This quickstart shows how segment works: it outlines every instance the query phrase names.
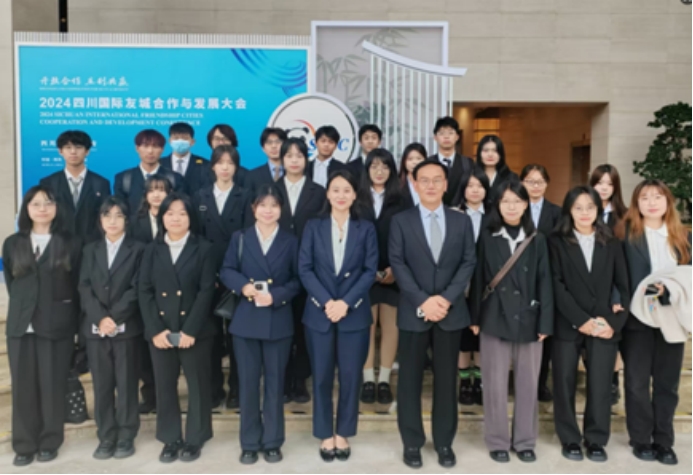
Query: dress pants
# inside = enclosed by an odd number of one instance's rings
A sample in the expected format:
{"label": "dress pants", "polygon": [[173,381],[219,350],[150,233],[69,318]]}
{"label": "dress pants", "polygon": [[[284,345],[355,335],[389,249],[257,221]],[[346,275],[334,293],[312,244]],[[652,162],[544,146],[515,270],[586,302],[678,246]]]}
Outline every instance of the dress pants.
{"label": "dress pants", "polygon": [[[239,371],[240,414],[241,418],[240,437],[242,449],[254,451],[276,449],[283,445],[285,438],[284,405],[283,400],[285,372],[292,341],[292,337],[274,341],[251,339],[233,336]],[[264,373],[264,394],[261,413],[260,381]]]}
{"label": "dress pants", "polygon": [[424,332],[399,331],[399,376],[397,394],[397,417],[399,430],[405,448],[421,448],[425,442],[425,436],[422,418],[421,397],[424,372],[428,347],[432,347],[433,357],[432,361],[434,377],[433,388],[432,426],[433,442],[436,449],[451,447],[457,430],[458,421],[457,402],[457,381],[458,371],[457,364],[462,330],[448,332],[441,329],[436,323],[432,328]]}
{"label": "dress pants", "polygon": [[302,321],[307,295],[303,290],[292,302],[292,307],[294,319],[294,328],[295,330],[288,363],[286,369],[286,384],[293,388],[297,381],[304,381],[311,376],[311,368],[306,341],[306,336]]}
{"label": "dress pants", "polygon": [[552,351],[553,341],[554,337],[550,336],[544,340],[543,344],[543,348],[541,365],[539,378],[538,387],[544,387],[548,386],[547,381],[548,381],[549,369],[553,355],[553,349]]}
{"label": "dress pants", "polygon": [[[480,337],[482,368],[485,442],[489,451],[508,451],[512,448],[517,451],[534,450],[538,435],[538,403],[537,388],[542,356],[543,342],[527,342],[519,343],[503,340],[482,331]],[[514,405],[512,439],[508,429],[508,386],[511,363],[514,375]]]}
{"label": "dress pants", "polygon": [[224,393],[224,389],[223,358],[228,355],[229,357],[229,374],[227,383],[230,390],[233,388],[238,388],[238,378],[237,363],[233,349],[233,339],[227,330],[229,321],[215,316],[214,318],[222,328],[215,334],[212,352],[212,362],[211,366],[212,376],[212,392],[213,398],[218,397],[223,397]]}
{"label": "dress pants", "polygon": [[[306,327],[306,339],[313,372],[314,413],[313,418],[313,436],[322,440],[338,435],[345,438],[355,436],[357,432],[359,401],[363,367],[367,357],[370,340],[370,328],[351,332],[340,332],[337,324],[332,324],[327,333],[321,333]],[[333,392],[335,372],[338,368],[339,395],[337,412],[336,431],[333,416]]]}
{"label": "dress pants", "polygon": [[97,436],[101,442],[107,441],[116,442],[120,440],[133,440],[138,432],[140,424],[138,408],[138,369],[139,359],[138,355],[141,345],[139,336],[125,339],[115,339],[107,337],[99,339],[89,338],[86,343],[92,376],[95,401],[94,412],[97,428]]}
{"label": "dress pants", "polygon": [[139,346],[138,358],[139,360],[139,379],[143,382],[140,390],[143,402],[156,405],[156,389],[150,347],[151,342],[147,341],[143,336],[138,336],[137,339]]}
{"label": "dress pants", "polygon": [[[611,386],[614,366],[618,349],[618,342],[581,335],[574,341],[554,339],[553,346],[554,421],[557,434],[562,444],[579,444],[583,439],[588,442],[605,446],[609,441],[611,418]],[[582,436],[578,426],[575,407],[578,363],[584,349],[588,363],[587,372],[586,399]]]}
{"label": "dress pants", "polygon": [[31,333],[18,338],[7,338],[7,345],[12,387],[12,445],[16,454],[29,455],[41,451],[56,451],[62,444],[64,439],[65,397],[67,389],[67,381],[74,349],[74,338],[50,340]]}
{"label": "dress pants", "polygon": [[188,406],[185,436],[185,442],[199,447],[212,437],[212,408],[210,363],[213,341],[211,337],[196,341],[192,348],[159,350],[152,344],[150,345],[156,383],[157,405],[157,421],[156,438],[166,444],[171,444],[183,439],[181,414],[178,391],[178,382],[182,366],[188,388]]}
{"label": "dress pants", "polygon": [[684,353],[684,343],[676,344],[667,343],[659,329],[649,328],[642,330],[624,331],[621,344],[621,350],[624,362],[625,384],[625,403],[627,427],[631,444],[647,444],[654,443],[666,447],[672,447],[674,443],[674,435],[673,420],[679,399],[678,390]]}

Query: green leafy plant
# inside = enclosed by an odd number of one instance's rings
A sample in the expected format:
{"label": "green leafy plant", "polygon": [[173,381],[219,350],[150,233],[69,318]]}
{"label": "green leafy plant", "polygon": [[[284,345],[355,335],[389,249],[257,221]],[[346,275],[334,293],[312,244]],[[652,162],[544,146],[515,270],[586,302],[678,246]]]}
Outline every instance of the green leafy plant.
{"label": "green leafy plant", "polygon": [[643,161],[634,161],[634,172],[647,179],[659,179],[668,185],[677,201],[679,210],[683,212],[689,221],[691,217],[691,196],[692,192],[691,183],[691,154],[692,140],[691,117],[692,109],[690,104],[681,102],[668,105],[655,112],[655,120],[648,123],[649,127],[665,129],[655,139]]}

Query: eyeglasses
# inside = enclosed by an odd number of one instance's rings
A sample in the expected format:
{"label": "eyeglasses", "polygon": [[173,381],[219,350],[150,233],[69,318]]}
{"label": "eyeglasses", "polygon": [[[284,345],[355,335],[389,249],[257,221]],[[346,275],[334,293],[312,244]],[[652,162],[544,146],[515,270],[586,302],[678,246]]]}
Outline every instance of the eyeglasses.
{"label": "eyeglasses", "polygon": [[370,170],[371,170],[378,172],[384,172],[389,171],[389,167],[386,165],[385,165],[379,164],[381,165],[371,165]]}
{"label": "eyeglasses", "polygon": [[56,203],[53,201],[46,201],[42,202],[32,202],[28,205],[33,209],[40,209],[44,208],[47,209],[55,207]]}
{"label": "eyeglasses", "polygon": [[525,203],[524,202],[520,200],[501,200],[499,205],[506,207],[515,207],[520,206]]}
{"label": "eyeglasses", "polygon": [[547,184],[548,183],[543,180],[526,180],[522,183],[529,187],[533,187],[538,188],[546,186]]}
{"label": "eyeglasses", "polygon": [[432,180],[427,178],[422,178],[417,180],[417,184],[418,183],[425,188],[426,188],[432,184],[435,188],[439,188],[443,186],[445,180],[441,178],[436,178]]}

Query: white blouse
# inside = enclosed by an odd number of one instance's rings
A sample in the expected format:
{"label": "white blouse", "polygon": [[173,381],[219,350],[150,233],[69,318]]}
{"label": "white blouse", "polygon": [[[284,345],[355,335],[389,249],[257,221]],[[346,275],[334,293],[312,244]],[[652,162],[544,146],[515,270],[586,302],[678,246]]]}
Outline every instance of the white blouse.
{"label": "white blouse", "polygon": [[186,244],[190,234],[188,231],[185,236],[177,241],[173,241],[172,242],[167,232],[164,239],[164,241],[169,247],[173,264],[175,265]]}
{"label": "white blouse", "polygon": [[645,226],[645,233],[650,257],[652,273],[678,266],[677,260],[668,242],[668,231],[666,225],[662,225],[659,229],[655,230]]}
{"label": "white blouse", "polygon": [[348,217],[343,226],[343,234],[340,230],[340,226],[333,217],[331,218],[332,224],[332,243],[335,271],[335,275],[339,274],[343,265],[345,254],[345,248],[348,235],[348,231],[350,220]]}

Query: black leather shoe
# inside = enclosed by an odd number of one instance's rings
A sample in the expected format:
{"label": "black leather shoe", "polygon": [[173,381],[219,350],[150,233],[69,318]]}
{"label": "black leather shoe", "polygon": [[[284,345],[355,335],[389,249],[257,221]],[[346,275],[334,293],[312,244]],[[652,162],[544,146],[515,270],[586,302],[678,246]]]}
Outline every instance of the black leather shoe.
{"label": "black leather shoe", "polygon": [[462,405],[470,406],[474,404],[474,399],[473,388],[470,379],[461,379],[460,382],[459,392],[458,399],[458,403]]}
{"label": "black leather shoe", "polygon": [[391,404],[393,401],[393,395],[391,389],[390,384],[386,382],[380,382],[377,387],[377,400],[378,404],[387,405]]}
{"label": "black leather shoe", "polygon": [[502,463],[507,463],[511,460],[510,459],[508,451],[502,450],[496,450],[498,451],[493,451],[489,452],[491,459],[497,462]]}
{"label": "black leather shoe", "polygon": [[408,447],[410,448],[405,448],[403,456],[403,460],[406,465],[412,468],[422,468],[422,459],[420,449],[415,447]]}
{"label": "black leather shoe", "polygon": [[608,458],[605,450],[603,446],[599,444],[589,443],[585,443],[586,451],[586,455],[588,459],[594,462],[606,462]]}
{"label": "black leather shoe", "polygon": [[475,405],[483,406],[483,388],[482,383],[480,379],[475,379],[474,384],[472,389],[473,391],[473,399]]}
{"label": "black leather shoe", "polygon": [[293,395],[293,401],[300,404],[304,404],[310,402],[311,396],[307,389],[305,380],[297,380],[295,384]]}
{"label": "black leather shoe", "polygon": [[13,465],[19,467],[28,465],[34,462],[34,454],[28,454],[24,455],[20,454],[16,454],[13,461]]}
{"label": "black leather shoe", "polygon": [[239,401],[238,390],[236,389],[231,388],[227,396],[225,405],[227,409],[233,410],[239,408]]}
{"label": "black leather shoe", "polygon": [[621,394],[620,395],[620,390],[618,385],[612,383],[611,394],[611,405],[615,405],[619,402]]}
{"label": "black leather shoe", "polygon": [[250,465],[255,464],[258,460],[258,452],[256,451],[247,450],[243,450],[240,459],[240,463],[246,465]]}
{"label": "black leather shoe", "polygon": [[182,444],[180,441],[172,444],[165,444],[163,448],[159,458],[160,462],[165,463],[171,463],[177,460],[179,456],[180,448]]}
{"label": "black leather shoe", "polygon": [[536,455],[534,451],[530,449],[528,450],[518,451],[516,452],[517,456],[520,461],[528,463],[537,461],[536,460]]}
{"label": "black leather shoe", "polygon": [[643,461],[655,461],[657,458],[657,453],[650,444],[631,444],[633,448],[632,452],[637,458]]}
{"label": "black leather shoe", "polygon": [[569,444],[563,444],[562,455],[566,458],[570,460],[577,461],[583,461],[583,453],[579,444],[575,443],[571,443]]}
{"label": "black leather shoe", "polygon": [[375,403],[376,399],[376,386],[374,382],[365,382],[362,386],[360,397],[361,402],[367,404],[371,404]]}
{"label": "black leather shoe", "polygon": [[336,456],[336,449],[332,448],[333,449],[329,449],[323,448],[321,447],[319,451],[321,459],[325,462],[333,462]]}
{"label": "black leather shoe", "polygon": [[132,440],[121,440],[117,442],[116,450],[113,457],[116,459],[122,459],[127,458],[135,454],[135,449],[134,444]]}
{"label": "black leather shoe", "polygon": [[446,468],[450,468],[455,466],[456,462],[456,457],[454,451],[449,447],[444,447],[437,449],[438,455],[438,461],[441,466]]}
{"label": "black leather shoe", "polygon": [[42,462],[48,462],[54,460],[58,455],[58,451],[56,450],[52,451],[42,450],[38,452],[37,461]]}
{"label": "black leather shoe", "polygon": [[656,453],[656,460],[663,464],[668,465],[677,465],[678,461],[677,456],[673,449],[669,447],[665,447],[655,444],[653,447]]}
{"label": "black leather shoe", "polygon": [[147,414],[154,413],[156,410],[156,402],[154,401],[144,401],[139,404],[139,409],[138,407],[139,414]]}
{"label": "black leather shoe", "polygon": [[550,390],[547,386],[541,386],[538,391],[538,400],[541,402],[549,402],[553,401],[553,396]]}
{"label": "black leather shoe", "polygon": [[271,449],[265,450],[263,455],[266,462],[271,463],[277,463],[281,461],[282,461],[283,457],[281,450],[278,448],[274,448],[276,449]]}
{"label": "black leather shoe", "polygon": [[335,448],[335,456],[337,460],[342,461],[347,461],[351,455],[351,451],[350,447],[346,447],[348,448]]}
{"label": "black leather shoe", "polygon": [[93,458],[100,460],[106,460],[112,458],[116,450],[116,443],[112,441],[108,440],[106,441],[101,441],[97,448],[93,454]]}
{"label": "black leather shoe", "polygon": [[181,452],[180,456],[180,460],[184,462],[191,462],[198,459],[201,454],[201,446],[189,444],[185,444]]}
{"label": "black leather shoe", "polygon": [[224,390],[220,390],[213,398],[212,403],[212,407],[213,409],[217,408],[222,405],[226,397],[226,394]]}

